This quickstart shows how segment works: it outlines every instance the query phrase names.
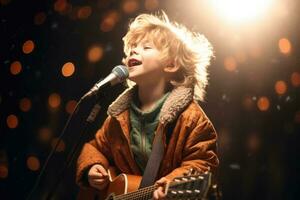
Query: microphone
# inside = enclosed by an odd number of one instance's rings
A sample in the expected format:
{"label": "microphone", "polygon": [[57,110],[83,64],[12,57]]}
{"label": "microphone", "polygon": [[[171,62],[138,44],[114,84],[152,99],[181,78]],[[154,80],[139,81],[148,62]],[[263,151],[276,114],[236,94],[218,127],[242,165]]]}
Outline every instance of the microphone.
{"label": "microphone", "polygon": [[118,66],[115,66],[110,74],[102,80],[99,80],[90,90],[90,91],[85,94],[81,99],[86,99],[84,98],[90,97],[96,95],[103,89],[117,84],[123,82],[128,78],[129,74],[128,70],[125,66],[121,65],[116,65]]}

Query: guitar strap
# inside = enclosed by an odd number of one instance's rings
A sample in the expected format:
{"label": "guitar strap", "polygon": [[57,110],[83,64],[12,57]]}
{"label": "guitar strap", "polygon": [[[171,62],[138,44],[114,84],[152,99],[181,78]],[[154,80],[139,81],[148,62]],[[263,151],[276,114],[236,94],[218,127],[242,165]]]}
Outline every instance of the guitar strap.
{"label": "guitar strap", "polygon": [[162,135],[163,130],[161,127],[155,136],[151,153],[146,166],[141,182],[139,188],[143,188],[154,184],[155,180],[157,176],[160,165],[161,162],[164,155],[164,146],[162,138],[163,133]]}

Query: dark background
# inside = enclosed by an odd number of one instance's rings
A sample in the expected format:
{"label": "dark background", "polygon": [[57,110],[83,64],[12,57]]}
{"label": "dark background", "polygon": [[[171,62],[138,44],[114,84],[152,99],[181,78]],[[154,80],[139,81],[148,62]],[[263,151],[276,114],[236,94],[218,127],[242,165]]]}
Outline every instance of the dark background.
{"label": "dark background", "polygon": [[[159,10],[164,10],[170,19],[186,25],[189,29],[202,33],[207,37],[214,47],[215,56],[209,69],[210,80],[205,101],[201,105],[213,123],[219,135],[219,148],[220,162],[219,181],[224,199],[298,199],[300,160],[299,154],[300,96],[299,17],[299,2],[295,0],[280,1],[275,0],[262,16],[252,20],[235,22],[227,20],[217,12],[209,1],[193,0],[189,1],[171,0],[160,1],[156,0],[137,1],[133,0],[68,0],[46,1],[36,0],[0,0],[0,89],[0,199],[25,199],[32,188],[50,152],[53,148],[69,116],[74,104],[95,82],[109,74],[114,66],[120,64],[123,56],[122,39],[127,30],[129,20],[141,13],[152,13]],[[85,133],[83,120],[94,102],[86,102],[81,108],[63,137],[63,142],[55,152],[34,195],[38,199],[44,199],[58,179],[62,177],[62,183],[56,189],[56,199],[74,199],[77,191],[74,181],[74,162],[61,176],[60,173],[67,155],[78,141],[81,133]],[[120,85],[107,92],[106,98],[101,100],[103,107],[97,120],[85,134],[81,142],[89,139],[100,125],[106,114],[105,108],[124,88]],[[62,67],[69,62],[75,66],[75,72],[70,76],[66,77],[61,74]],[[92,48],[101,51],[103,55],[89,57]],[[27,52],[22,49],[28,47],[28,40],[33,41],[34,47],[32,51]],[[13,67],[16,60],[21,64],[21,72],[16,72]]]}

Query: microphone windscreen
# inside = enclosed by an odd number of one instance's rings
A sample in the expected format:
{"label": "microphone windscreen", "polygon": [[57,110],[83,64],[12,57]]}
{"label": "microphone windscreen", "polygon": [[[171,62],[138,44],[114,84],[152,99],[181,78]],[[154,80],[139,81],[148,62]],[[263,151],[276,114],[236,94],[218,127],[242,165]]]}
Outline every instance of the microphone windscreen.
{"label": "microphone windscreen", "polygon": [[114,67],[112,71],[112,73],[113,73],[122,81],[128,78],[129,74],[127,67],[126,67],[122,65],[117,65],[119,66]]}

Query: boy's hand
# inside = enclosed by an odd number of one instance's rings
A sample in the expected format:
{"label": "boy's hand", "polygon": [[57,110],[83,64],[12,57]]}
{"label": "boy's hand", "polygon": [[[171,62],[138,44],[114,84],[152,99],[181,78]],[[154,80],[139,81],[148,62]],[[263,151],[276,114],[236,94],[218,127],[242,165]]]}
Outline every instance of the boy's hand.
{"label": "boy's hand", "polygon": [[167,195],[164,192],[164,188],[169,182],[169,180],[167,178],[163,177],[162,178],[158,180],[155,184],[159,186],[154,192],[153,194],[153,198],[154,200],[158,200],[165,199],[163,198]]}
{"label": "boy's hand", "polygon": [[88,173],[88,181],[90,185],[91,186],[99,190],[100,190],[104,189],[107,185],[109,181],[108,176],[108,174],[106,170],[103,166],[99,164],[94,164],[90,169]]}

